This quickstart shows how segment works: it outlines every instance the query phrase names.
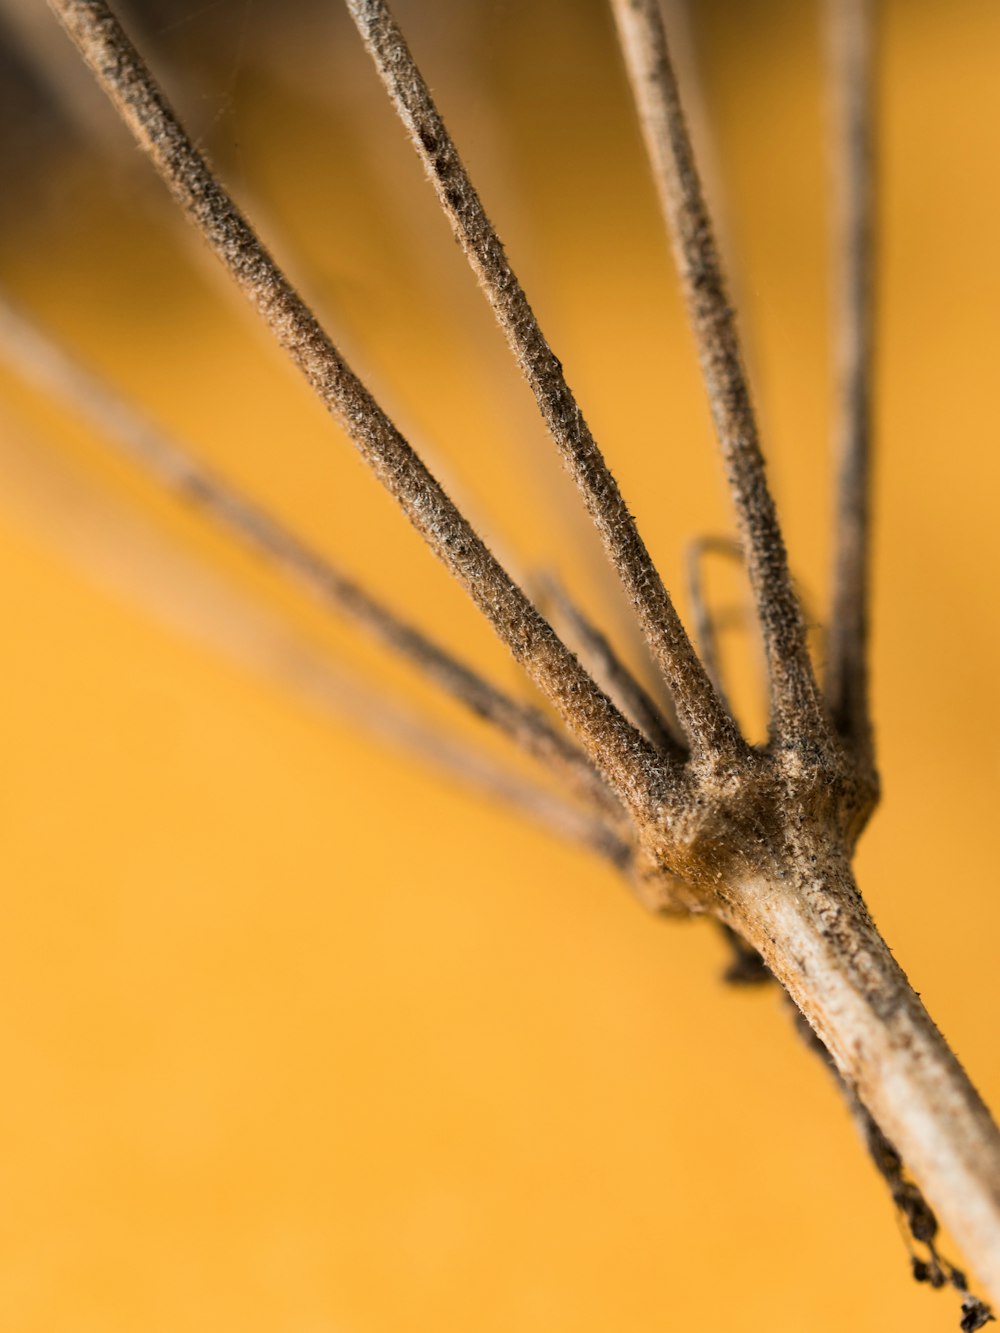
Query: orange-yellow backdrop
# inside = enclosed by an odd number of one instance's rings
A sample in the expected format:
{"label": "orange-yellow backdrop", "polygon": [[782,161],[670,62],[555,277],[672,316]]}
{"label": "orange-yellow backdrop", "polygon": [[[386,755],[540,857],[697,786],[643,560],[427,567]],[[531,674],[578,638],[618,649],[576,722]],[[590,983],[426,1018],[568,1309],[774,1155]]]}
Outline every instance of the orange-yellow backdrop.
{"label": "orange-yellow backdrop", "polygon": [[[316,700],[315,663],[344,660],[471,740],[480,734],[104,452],[97,437],[4,377],[0,510],[4,901],[0,1129],[0,1327],[25,1333],[209,1330],[382,1333],[392,1330],[931,1330],[955,1326],[956,1300],[914,1286],[889,1204],[822,1069],[800,1046],[776,996],[727,991],[713,933],[647,918],[606,869],[372,741]],[[988,0],[898,0],[883,11],[875,698],[886,798],[858,858],[863,888],[888,940],[987,1096],[1000,1104],[1000,1052],[996,1038],[998,703],[995,354],[1000,342],[1000,11]],[[521,570],[556,565],[582,597],[601,583],[540,427],[340,8],[244,0],[207,7],[177,0],[132,10],[177,103],[385,402]],[[410,3],[400,12],[529,291],[672,588],[680,589],[682,543],[729,522],[690,346],[603,8],[593,0]],[[242,308],[216,281],[109,115],[64,73],[63,98],[4,201],[0,277],[26,308],[205,456],[508,685],[515,671]],[[819,11],[809,4],[696,5],[704,93],[771,468],[798,576],[821,607],[827,554],[829,350]],[[740,698],[752,698],[752,654],[731,637]],[[93,127],[72,137],[65,108]]]}

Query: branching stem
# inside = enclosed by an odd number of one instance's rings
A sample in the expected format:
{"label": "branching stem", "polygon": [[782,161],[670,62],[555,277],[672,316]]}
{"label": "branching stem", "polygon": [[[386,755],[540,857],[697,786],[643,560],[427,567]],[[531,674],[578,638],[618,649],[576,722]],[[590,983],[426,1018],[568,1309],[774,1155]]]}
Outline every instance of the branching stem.
{"label": "branching stem", "polygon": [[244,671],[268,681],[308,705],[336,715],[341,723],[441,774],[456,787],[495,800],[557,838],[593,853],[627,874],[633,845],[612,816],[563,798],[486,753],[470,739],[451,734],[409,703],[389,695],[331,656],[281,616],[269,612],[226,577],[216,575],[164,533],[113,501],[105,488],[78,471],[48,440],[0,413],[0,474],[5,478],[0,503],[4,520],[23,525],[32,542],[51,541],[87,578],[171,631],[212,650]]}
{"label": "branching stem", "polygon": [[498,802],[551,836],[595,855],[627,875],[633,847],[611,819],[597,815],[524,778],[468,744],[447,735],[398,699],[387,699],[382,691],[369,690],[363,683],[323,662],[307,672],[300,663],[298,686],[363,733],[404,753],[415,762],[439,771],[444,778],[463,791],[473,790],[486,800]]}
{"label": "branching stem", "polygon": [[556,578],[548,577],[543,581],[542,590],[554,605],[556,626],[561,628],[593,676],[654,745],[658,749],[681,763],[685,757],[684,750],[650,695],[621,658],[608,638],[579,607]]}
{"label": "branching stem", "polygon": [[562,364],[549,346],[459,154],[385,0],[345,0],[392,101],[411,138],[443,210],[474,271],[530,387],[546,425],[579,490],[637,615],[652,655],[665,676],[680,722],[694,750],[702,755],[734,753],[740,749],[738,734],[699,662],[611,472],[566,381]]}
{"label": "branching stem", "polygon": [[138,142],[149,155],[174,196],[277,339],[425,541],[467,591],[541,691],[550,699],[591,759],[621,799],[644,819],[670,799],[677,775],[600,690],[498,562],[335,347],[192,144],[105,0],[48,0]]}
{"label": "branching stem", "polygon": [[572,794],[606,818],[621,820],[624,813],[585,755],[536,709],[507,694],[425,633],[406,622],[275,517],[256,506],[69,357],[0,294],[0,356],[28,381],[73,408],[94,425],[105,441],[123,453],[166,489],[193,503],[218,526],[279,567],[324,604],[365,631],[409,663],[429,681],[512,740],[561,779]]}
{"label": "branching stem", "polygon": [[611,0],[620,38],[663,213],[667,221],[693,327],[760,620],[769,670],[772,733],[779,743],[807,742],[825,744],[828,723],[808,655],[804,624],[792,582],[785,548],[768,484],[733,311],[727,297],[713,231],[698,175],[657,0]]}
{"label": "branching stem", "polygon": [[[691,748],[690,758],[650,743],[593,680],[477,535],[345,362],[190,143],[104,0],[49,0],[173,193],[320,397],[429,545],[470,594],[539,688],[555,705],[588,759],[635,818],[637,838],[627,866],[640,896],[665,910],[712,913],[758,952],[826,1046],[846,1084],[870,1112],[996,1299],[1000,1292],[1000,1135],[972,1085],[872,924],[850,874],[848,856],[864,810],[858,775],[830,722],[807,652],[804,623],[767,482],[737,336],[688,139],[656,0],[612,0],[658,186],[678,259],[727,471],[768,661],[772,746],[752,748],[743,741],[684,632],[615,485],[383,0],[347,1],[527,377],[636,608],[673,693]],[[838,553],[838,596],[846,604],[828,690],[847,740],[867,735],[864,670],[867,539],[867,377],[861,363],[868,329],[863,158],[857,146],[864,100],[851,101],[848,246],[854,290],[844,328],[854,356],[841,509],[857,526]],[[853,46],[842,77],[857,100],[864,66]],[[225,511],[228,498],[211,483],[202,501]],[[275,540],[265,521],[258,545]],[[237,525],[253,527],[257,516],[249,512]]]}

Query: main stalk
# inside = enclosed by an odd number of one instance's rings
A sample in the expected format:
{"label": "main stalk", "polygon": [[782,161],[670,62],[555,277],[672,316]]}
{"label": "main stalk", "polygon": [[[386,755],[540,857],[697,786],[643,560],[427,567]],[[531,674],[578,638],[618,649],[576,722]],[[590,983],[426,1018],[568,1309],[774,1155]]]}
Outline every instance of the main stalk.
{"label": "main stalk", "polygon": [[876,929],[857,890],[846,858],[805,854],[798,865],[775,868],[773,874],[750,876],[726,893],[719,913],[757,949],[826,1047],[845,1081],[856,1093],[901,1156],[994,1303],[1000,1302],[1000,1132],[981,1098]]}

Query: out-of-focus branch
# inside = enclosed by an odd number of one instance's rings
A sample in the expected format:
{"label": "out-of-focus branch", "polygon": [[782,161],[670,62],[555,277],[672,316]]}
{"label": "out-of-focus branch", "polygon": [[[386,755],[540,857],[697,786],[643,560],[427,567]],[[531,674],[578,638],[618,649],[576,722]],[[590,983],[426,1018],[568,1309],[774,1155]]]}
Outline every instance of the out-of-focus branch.
{"label": "out-of-focus branch", "polygon": [[659,750],[682,761],[685,751],[652,698],[621,658],[607,637],[574,602],[557,578],[550,575],[541,580],[542,595],[554,606],[556,624],[564,627],[567,638],[579,654],[587,668],[602,687]]}
{"label": "out-of-focus branch", "polygon": [[661,806],[680,775],[666,773],[660,756],[604,695],[497,560],[349,366],[221,186],[172,113],[163,94],[104,0],[49,0],[54,9],[140,145],[146,150],[171,192],[278,341],[431,549],[463,586],[537,686],[550,699],[587,754],[622,800],[644,819]]}
{"label": "out-of-focus branch", "polygon": [[827,14],[831,65],[833,142],[835,156],[836,344],[839,383],[835,435],[838,466],[834,531],[833,587],[825,677],[826,696],[836,726],[874,778],[873,738],[869,711],[868,676],[871,533],[870,506],[872,464],[873,268],[874,211],[872,54],[873,20],[871,0],[829,0]]}
{"label": "out-of-focus branch", "polygon": [[620,870],[627,870],[632,848],[610,821],[578,807],[427,722],[416,710],[372,687],[345,665],[332,662],[315,644],[126,508],[115,503],[108,494],[18,423],[0,418],[0,469],[5,479],[0,502],[0,521],[68,557],[83,578],[186,640],[195,642],[257,677],[276,684],[295,698],[333,715],[338,720],[440,774],[455,785],[501,803],[556,837],[594,852]]}
{"label": "out-of-focus branch", "polygon": [[623,819],[622,809],[584,754],[536,709],[509,696],[421,630],[407,623],[272,515],[258,508],[71,358],[0,294],[0,358],[47,395],[67,405],[95,427],[105,441],[171,492],[197,505],[214,523],[281,569],[322,603],[360,628],[408,662],[417,672],[550,769],[572,794],[613,822]]}

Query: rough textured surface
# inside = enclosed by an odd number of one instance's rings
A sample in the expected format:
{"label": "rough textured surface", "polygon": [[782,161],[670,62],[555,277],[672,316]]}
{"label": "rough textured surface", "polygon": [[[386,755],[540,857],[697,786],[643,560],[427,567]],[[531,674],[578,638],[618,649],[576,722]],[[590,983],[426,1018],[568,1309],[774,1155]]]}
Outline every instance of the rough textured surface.
{"label": "rough textured surface", "polygon": [[[693,747],[686,759],[650,744],[599,688],[503,570],[344,362],[197,154],[102,0],[49,0],[180,202],[403,510],[475,600],[633,816],[636,853],[630,867],[638,894],[660,910],[713,914],[758,952],[824,1043],[846,1084],[863,1102],[994,1295],[1000,1292],[1000,1137],[982,1102],[873,925],[852,878],[848,860],[875,798],[869,766],[850,737],[837,734],[816,684],[760,452],[738,348],[656,8],[646,0],[614,0],[675,240],[738,513],[770,666],[772,742],[755,750],[741,738],[686,639],[671,639],[669,612],[660,624],[662,663]],[[387,83],[440,187],[443,204],[479,272],[543,409],[600,522],[612,517],[609,547],[624,532],[621,564],[643,559],[619,495],[605,486],[603,466],[536,325],[384,4],[352,6],[387,72]]]}
{"label": "rough textured surface", "polygon": [[727,297],[713,233],[698,176],[656,0],[613,0],[613,8],[662,207],[667,219],[733,499],[764,640],[770,676],[773,733],[784,745],[824,745],[827,724],[808,657],[804,626],[766,476],[755,417],[741,357],[733,311]]}
{"label": "rough textured surface", "polygon": [[575,603],[556,579],[544,580],[543,595],[550,601],[555,612],[554,620],[594,677],[657,749],[679,761],[684,759],[684,745],[649,693],[625,664],[608,638]]}
{"label": "rough textured surface", "polygon": [[706,676],[606,462],[567,383],[562,365],[549,345],[403,37],[384,0],[349,0],[348,5],[395,107],[407,129],[454,232],[473,269],[531,389],[547,427],[577,485],[637,615],[649,648],[668,684],[680,720],[692,745],[701,752],[738,748],[733,726]]}
{"label": "rough textured surface", "polygon": [[810,853],[805,843],[794,858],[777,861],[770,873],[725,890],[725,916],[761,953],[833,1057],[840,1074],[859,1097],[970,1260],[976,1276],[995,1300],[1000,1287],[1000,1136],[985,1106],[876,930],[857,891],[846,862],[821,848]]}
{"label": "rough textured surface", "polygon": [[661,802],[670,784],[663,760],[599,689],[498,562],[339,353],[191,143],[112,12],[101,0],[54,0],[52,5],[142,147],[147,151],[170,190],[331,413],[336,417],[370,467],[435,553],[468,592],[528,674],[551,701],[622,800],[643,812]]}

